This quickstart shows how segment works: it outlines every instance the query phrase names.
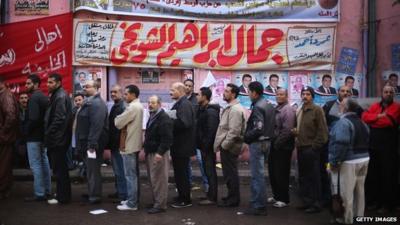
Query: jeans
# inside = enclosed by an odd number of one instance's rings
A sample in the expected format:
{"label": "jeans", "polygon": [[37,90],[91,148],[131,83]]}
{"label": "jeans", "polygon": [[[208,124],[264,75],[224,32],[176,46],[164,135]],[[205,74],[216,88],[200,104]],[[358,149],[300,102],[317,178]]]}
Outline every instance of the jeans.
{"label": "jeans", "polygon": [[[200,171],[201,171],[203,187],[206,187],[204,188],[208,189],[208,180],[205,171],[202,159],[201,151],[198,149],[196,149],[196,159],[199,164]],[[191,160],[189,160],[188,170],[189,176],[189,181],[192,186],[192,171]]]}
{"label": "jeans", "polygon": [[123,163],[124,167],[124,171],[126,180],[127,196],[127,201],[126,205],[133,208],[138,206],[138,173],[137,169],[138,157],[138,153],[131,153],[129,154],[122,154]]}
{"label": "jeans", "polygon": [[[249,145],[250,153],[250,158],[251,180],[251,207],[256,209],[265,208],[266,206],[266,186],[264,172],[264,160],[266,152],[270,149],[270,144],[269,140],[264,142],[256,142]],[[266,142],[269,145],[265,146]]]}
{"label": "jeans", "polygon": [[125,200],[127,196],[127,187],[125,175],[124,170],[124,166],[123,159],[119,151],[120,150],[111,150],[111,158],[113,171],[115,175],[115,187],[117,191],[118,195],[118,196],[121,200]]}
{"label": "jeans", "polygon": [[41,142],[27,142],[28,157],[29,161],[30,167],[32,171],[34,179],[34,195],[37,197],[43,197],[47,194],[51,194],[51,179],[49,162],[47,154],[47,150]]}

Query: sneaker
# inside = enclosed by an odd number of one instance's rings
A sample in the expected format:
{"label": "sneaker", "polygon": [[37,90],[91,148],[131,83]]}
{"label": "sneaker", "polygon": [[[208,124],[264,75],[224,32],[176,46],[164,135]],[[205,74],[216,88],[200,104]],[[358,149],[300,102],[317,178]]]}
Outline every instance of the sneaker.
{"label": "sneaker", "polygon": [[128,205],[124,204],[120,205],[118,205],[117,208],[118,210],[123,211],[137,211],[138,209],[138,207],[129,207]]}
{"label": "sneaker", "polygon": [[268,203],[272,204],[278,202],[273,198],[275,197],[271,197],[267,199],[267,203]]}
{"label": "sneaker", "polygon": [[278,201],[274,203],[273,206],[277,208],[281,208],[286,207],[289,205],[287,203],[280,201]]}
{"label": "sneaker", "polygon": [[128,201],[129,200],[124,200],[120,201],[121,206],[122,205],[125,205]]}
{"label": "sneaker", "polygon": [[172,204],[171,203],[171,207],[176,208],[184,208],[192,206],[192,203],[188,202],[185,202],[181,201],[183,202],[176,202]]}
{"label": "sneaker", "polygon": [[149,208],[151,209],[147,210],[147,213],[150,214],[156,214],[166,212],[166,210],[165,209],[157,208]]}

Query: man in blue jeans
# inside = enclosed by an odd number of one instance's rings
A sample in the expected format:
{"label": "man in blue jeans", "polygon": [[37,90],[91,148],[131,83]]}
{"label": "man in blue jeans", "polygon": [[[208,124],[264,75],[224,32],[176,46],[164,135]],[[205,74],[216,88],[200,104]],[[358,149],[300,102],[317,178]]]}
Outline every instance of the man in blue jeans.
{"label": "man in blue jeans", "polygon": [[127,197],[126,182],[124,171],[124,166],[122,157],[120,153],[120,130],[115,127],[114,121],[117,116],[123,113],[124,109],[125,109],[124,102],[122,99],[122,88],[118,85],[113,85],[110,93],[111,99],[115,102],[111,109],[109,116],[109,147],[111,150],[111,158],[113,171],[115,175],[115,183],[116,193],[109,195],[110,198],[117,198],[121,201],[126,200]]}
{"label": "man in blue jeans", "polygon": [[252,102],[251,109],[252,111],[248,120],[244,138],[244,142],[249,145],[250,153],[251,184],[251,207],[244,212],[247,215],[267,215],[266,206],[266,187],[264,173],[264,159],[270,149],[271,143],[271,139],[273,138],[275,125],[275,108],[262,97],[264,86],[259,82],[256,81],[249,84],[249,96]]}
{"label": "man in blue jeans", "polygon": [[23,129],[23,131],[27,138],[27,147],[29,164],[33,174],[34,180],[34,196],[25,198],[25,201],[29,202],[34,201],[45,201],[51,193],[51,181],[49,161],[47,154],[47,150],[44,146],[44,118],[47,107],[49,103],[49,99],[43,93],[39,88],[40,86],[40,76],[33,74],[28,76],[25,85],[27,92],[31,94],[28,102],[27,121]]}

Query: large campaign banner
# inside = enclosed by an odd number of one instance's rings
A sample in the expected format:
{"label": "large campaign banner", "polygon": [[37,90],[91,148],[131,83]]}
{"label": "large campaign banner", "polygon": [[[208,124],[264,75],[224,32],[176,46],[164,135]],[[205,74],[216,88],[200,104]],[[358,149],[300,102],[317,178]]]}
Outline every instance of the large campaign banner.
{"label": "large campaign banner", "polygon": [[137,67],[188,68],[197,68],[219,70],[331,70],[333,65],[336,24],[298,24],[294,25],[282,24],[209,23],[201,22],[153,22],[131,21],[98,21],[74,20],[74,65],[91,65]]}
{"label": "large campaign banner", "polygon": [[269,22],[273,21],[322,22],[337,22],[339,19],[339,0],[261,0],[257,1],[251,0],[75,0],[74,5],[75,11],[82,10],[87,10],[104,13],[122,15],[131,15],[147,17],[168,18],[209,21],[209,20],[240,21],[260,21]]}
{"label": "large campaign banner", "polygon": [[46,84],[48,73],[58,73],[63,76],[63,82],[64,88],[71,92],[72,88],[72,62],[71,58],[72,46],[72,14],[69,13],[61,15],[23,22],[5,24],[0,26],[0,76],[4,77],[9,86],[13,92],[18,93],[24,89],[24,85],[27,75],[34,73],[40,75],[43,81],[41,88],[46,91]]}

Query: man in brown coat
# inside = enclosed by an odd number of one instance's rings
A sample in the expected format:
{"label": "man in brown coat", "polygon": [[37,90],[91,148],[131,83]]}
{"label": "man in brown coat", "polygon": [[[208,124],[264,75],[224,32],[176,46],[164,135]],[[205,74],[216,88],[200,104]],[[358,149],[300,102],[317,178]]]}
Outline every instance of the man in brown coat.
{"label": "man in brown coat", "polygon": [[18,127],[18,103],[13,95],[5,85],[5,83],[2,77],[0,77],[0,200],[8,197],[12,182],[12,147],[16,139]]}

